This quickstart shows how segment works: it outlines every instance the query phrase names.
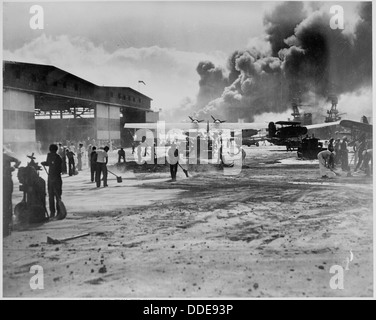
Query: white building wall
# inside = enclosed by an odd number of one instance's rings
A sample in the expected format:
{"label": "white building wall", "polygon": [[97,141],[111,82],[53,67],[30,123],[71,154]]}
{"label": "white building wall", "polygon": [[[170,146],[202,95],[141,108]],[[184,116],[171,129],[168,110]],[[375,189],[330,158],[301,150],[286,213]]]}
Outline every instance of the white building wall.
{"label": "white building wall", "polygon": [[[36,142],[35,122],[31,123],[29,122],[34,120],[35,104],[35,98],[33,94],[26,93],[18,90],[6,89],[3,93],[3,140],[4,144],[17,142],[18,143],[25,143]],[[15,116],[8,117],[11,112]],[[26,122],[24,121],[29,117],[30,121]],[[28,117],[24,116],[29,112]]]}

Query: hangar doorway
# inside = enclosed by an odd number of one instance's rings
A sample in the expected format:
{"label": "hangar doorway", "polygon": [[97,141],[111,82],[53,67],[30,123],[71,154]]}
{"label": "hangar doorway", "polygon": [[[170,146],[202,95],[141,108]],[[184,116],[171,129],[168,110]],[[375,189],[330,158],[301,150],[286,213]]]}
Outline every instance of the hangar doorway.
{"label": "hangar doorway", "polygon": [[146,114],[145,110],[140,110],[132,108],[127,108],[125,107],[121,109],[120,127],[121,139],[121,143],[123,147],[130,147],[133,141],[133,137],[136,131],[135,129],[125,129],[124,126],[125,123],[145,123],[146,121]]}
{"label": "hangar doorway", "polygon": [[50,143],[55,142],[61,142],[66,145],[68,140],[76,143],[80,141],[91,141],[96,138],[96,127],[95,114],[96,102],[80,100],[68,97],[67,98],[40,94],[35,96],[35,120],[36,140],[41,142],[42,151],[47,151]]}

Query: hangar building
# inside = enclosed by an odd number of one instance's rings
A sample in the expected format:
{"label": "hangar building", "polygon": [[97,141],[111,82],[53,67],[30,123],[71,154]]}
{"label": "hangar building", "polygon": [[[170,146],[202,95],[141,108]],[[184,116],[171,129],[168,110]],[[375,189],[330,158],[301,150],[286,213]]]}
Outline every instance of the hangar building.
{"label": "hangar building", "polygon": [[107,142],[111,140],[115,146],[129,146],[132,140],[132,132],[123,128],[124,123],[145,122],[157,122],[159,114],[151,110],[151,103],[152,99],[129,87],[116,87],[98,86],[77,76],[53,66],[9,61],[3,61],[3,143],[18,147],[34,146],[37,141],[41,141],[42,147],[45,151],[50,142],[71,140],[78,141],[98,140]]}

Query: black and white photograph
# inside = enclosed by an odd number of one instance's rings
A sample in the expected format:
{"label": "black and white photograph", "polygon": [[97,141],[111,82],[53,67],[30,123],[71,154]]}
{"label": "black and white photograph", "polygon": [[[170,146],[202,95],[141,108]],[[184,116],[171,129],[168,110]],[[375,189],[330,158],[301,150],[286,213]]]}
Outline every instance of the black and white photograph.
{"label": "black and white photograph", "polygon": [[[2,113],[3,179],[2,258],[2,298],[7,299],[115,299],[207,300],[374,298],[373,205],[373,64],[372,1],[19,1],[2,1]],[[204,302],[181,310],[150,305],[142,309],[143,315],[231,314],[233,306],[228,303],[208,306]]]}

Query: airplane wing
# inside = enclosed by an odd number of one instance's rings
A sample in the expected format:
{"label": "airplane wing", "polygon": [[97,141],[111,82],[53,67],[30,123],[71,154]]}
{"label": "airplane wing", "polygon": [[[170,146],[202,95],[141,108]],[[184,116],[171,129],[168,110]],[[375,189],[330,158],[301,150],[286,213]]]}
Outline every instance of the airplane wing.
{"label": "airplane wing", "polygon": [[[188,130],[193,129],[191,130],[196,130],[207,129],[207,124],[205,123],[164,123],[165,127],[165,130],[168,131],[173,129]],[[156,130],[158,124],[156,123],[125,123],[123,128],[134,129],[145,129]],[[159,125],[162,126],[162,124]]]}
{"label": "airplane wing", "polygon": [[[226,130],[224,129],[233,130],[247,130],[252,129],[256,130],[267,129],[267,123],[209,123],[209,130]],[[177,129],[186,130],[192,129],[193,130],[200,130],[202,129],[207,130],[207,123],[165,123],[165,130]],[[134,129],[144,129],[157,130],[157,123],[125,123],[123,128]]]}
{"label": "airplane wing", "polygon": [[337,121],[333,122],[322,123],[318,124],[308,125],[303,126],[305,127],[309,130],[312,129],[316,129],[326,127],[338,125],[342,124],[341,123],[341,121]]}
{"label": "airplane wing", "polygon": [[258,130],[265,129],[268,127],[266,123],[230,123],[224,122],[226,123],[209,123],[209,126],[210,130],[216,129],[217,130],[226,130],[224,129],[234,130],[238,129],[239,130],[251,130],[249,129]]}
{"label": "airplane wing", "polygon": [[305,126],[308,130],[337,125],[340,125],[346,128],[349,128],[353,130],[353,129],[369,133],[372,133],[372,125],[370,124],[355,121],[349,120],[340,120],[340,121],[324,123],[311,125],[307,125]]}
{"label": "airplane wing", "polygon": [[368,133],[372,133],[372,125],[370,124],[360,122],[349,120],[341,120],[340,123],[341,126],[348,128],[353,129],[364,132]]}

